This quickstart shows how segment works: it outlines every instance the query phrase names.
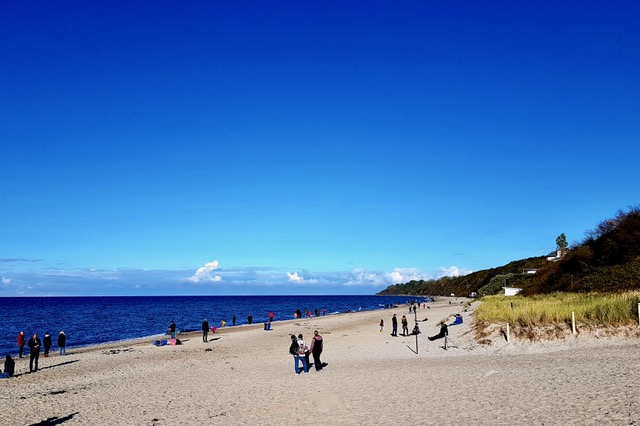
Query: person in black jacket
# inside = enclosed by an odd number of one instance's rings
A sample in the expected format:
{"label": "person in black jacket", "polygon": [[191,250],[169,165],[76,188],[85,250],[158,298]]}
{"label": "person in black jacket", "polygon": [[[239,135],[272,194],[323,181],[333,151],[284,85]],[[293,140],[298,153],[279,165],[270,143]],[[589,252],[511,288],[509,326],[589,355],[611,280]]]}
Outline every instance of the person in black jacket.
{"label": "person in black jacket", "polygon": [[202,324],[203,340],[203,342],[208,342],[208,338],[209,324],[207,319],[205,318]]}
{"label": "person in black jacket", "polygon": [[51,336],[49,332],[45,332],[45,334],[43,338],[44,352],[44,356],[47,357],[49,356],[49,351],[52,345],[52,340]]}
{"label": "person in black jacket", "polygon": [[39,370],[38,369],[38,364],[39,356],[40,352],[41,342],[36,333],[35,332],[28,342],[28,346],[30,350],[30,362],[29,366],[30,368],[30,372],[34,371],[34,360],[35,362],[35,371]]}
{"label": "person in black jacket", "polygon": [[61,357],[62,355],[66,355],[66,336],[64,332],[65,331],[60,331],[59,335],[57,339],[57,344],[59,348],[60,353]]}

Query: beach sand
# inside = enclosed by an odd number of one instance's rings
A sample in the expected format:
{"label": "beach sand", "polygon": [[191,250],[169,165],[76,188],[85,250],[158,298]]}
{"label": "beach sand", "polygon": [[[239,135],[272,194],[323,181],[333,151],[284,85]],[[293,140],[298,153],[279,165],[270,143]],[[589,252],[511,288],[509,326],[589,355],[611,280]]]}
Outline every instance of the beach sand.
{"label": "beach sand", "polygon": [[[0,380],[0,425],[55,424],[90,424],[175,425],[179,424],[238,425],[380,425],[403,424],[438,425],[638,425],[640,417],[640,344],[637,339],[595,338],[583,334],[560,341],[533,344],[514,340],[507,344],[500,335],[490,336],[491,344],[478,344],[469,330],[476,301],[465,311],[464,299],[442,299],[416,312],[421,330],[417,354],[415,336],[391,337],[391,314],[407,315],[410,331],[414,322],[406,307],[275,322],[271,331],[264,331],[262,324],[223,329],[209,335],[210,341],[203,344],[200,332],[180,336],[183,345],[155,347],[150,339],[78,349],[69,348],[67,356],[40,357],[40,371],[28,374],[28,358],[16,359],[17,377]],[[295,376],[292,356],[288,354],[291,334],[303,334],[308,345],[315,329],[324,336],[323,371]],[[449,328],[451,342],[458,346],[443,350],[444,340],[429,341],[426,337],[437,334],[440,322],[456,313],[462,313],[465,323]],[[379,332],[379,319],[385,320],[384,332]]]}

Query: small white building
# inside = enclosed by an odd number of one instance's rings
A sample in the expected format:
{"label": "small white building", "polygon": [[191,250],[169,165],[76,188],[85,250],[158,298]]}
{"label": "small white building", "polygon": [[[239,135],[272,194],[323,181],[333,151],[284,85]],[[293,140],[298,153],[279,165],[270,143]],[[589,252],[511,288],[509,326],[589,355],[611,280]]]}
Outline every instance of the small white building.
{"label": "small white building", "polygon": [[503,288],[505,292],[504,295],[507,296],[514,296],[518,294],[518,293],[523,290],[521,288],[501,287]]}

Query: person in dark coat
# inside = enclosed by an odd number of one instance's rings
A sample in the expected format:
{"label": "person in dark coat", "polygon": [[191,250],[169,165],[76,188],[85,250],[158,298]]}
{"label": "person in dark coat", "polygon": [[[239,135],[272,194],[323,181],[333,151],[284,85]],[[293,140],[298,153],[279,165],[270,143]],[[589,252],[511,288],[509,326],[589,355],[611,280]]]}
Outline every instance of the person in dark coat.
{"label": "person in dark coat", "polygon": [[314,336],[311,341],[310,350],[313,356],[314,364],[316,371],[322,371],[322,364],[320,358],[320,356],[323,350],[323,338],[316,329],[314,332]]}
{"label": "person in dark coat", "polygon": [[392,331],[391,335],[393,336],[397,336],[398,323],[396,314],[393,314],[392,319]]}
{"label": "person in dark coat", "polygon": [[409,335],[408,326],[408,321],[405,315],[403,315],[401,321],[402,322],[403,336],[405,336]]}
{"label": "person in dark coat", "polygon": [[209,324],[207,319],[205,318],[202,324],[203,340],[203,342],[208,342],[208,338]]}
{"label": "person in dark coat", "polygon": [[175,339],[176,329],[176,325],[174,321],[172,319],[168,328],[168,329],[170,336],[170,337],[173,341]]}
{"label": "person in dark coat", "polygon": [[64,332],[65,331],[60,331],[59,335],[57,339],[57,346],[59,347],[60,355],[66,355],[66,336]]}
{"label": "person in dark coat", "polygon": [[21,331],[18,336],[17,342],[19,347],[19,358],[22,358],[25,344],[26,343],[24,333],[24,331]]}
{"label": "person in dark coat", "polygon": [[30,368],[30,372],[34,371],[34,360],[35,362],[35,371],[39,370],[38,369],[38,364],[39,356],[40,352],[41,342],[36,333],[35,332],[28,342],[28,346],[30,350],[30,362],[29,366]]}
{"label": "person in dark coat", "polygon": [[13,376],[15,373],[15,362],[11,356],[11,355],[7,354],[6,357],[4,365],[4,371],[2,375],[0,375],[0,377],[5,377],[5,378]]}
{"label": "person in dark coat", "polygon": [[236,317],[235,313],[232,317],[232,325],[235,326],[236,324]]}
{"label": "person in dark coat", "polygon": [[248,324],[250,325],[252,324],[253,318],[251,314],[248,314],[247,321],[248,319]]}
{"label": "person in dark coat", "polygon": [[47,357],[49,356],[49,351],[52,345],[52,340],[51,336],[49,332],[45,332],[45,334],[43,338],[44,352],[44,356]]}

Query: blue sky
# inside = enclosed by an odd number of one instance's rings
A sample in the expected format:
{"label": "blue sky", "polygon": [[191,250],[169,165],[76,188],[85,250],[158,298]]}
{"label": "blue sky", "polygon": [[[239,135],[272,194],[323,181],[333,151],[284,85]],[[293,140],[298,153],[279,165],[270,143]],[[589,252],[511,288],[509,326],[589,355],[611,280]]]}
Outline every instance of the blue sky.
{"label": "blue sky", "polygon": [[267,294],[371,294],[397,282],[462,274],[554,251],[556,237],[564,231],[570,243],[582,240],[598,223],[639,202],[640,114],[640,6],[635,2],[353,2],[84,2],[6,1],[0,7],[0,116],[0,296],[29,295]]}

